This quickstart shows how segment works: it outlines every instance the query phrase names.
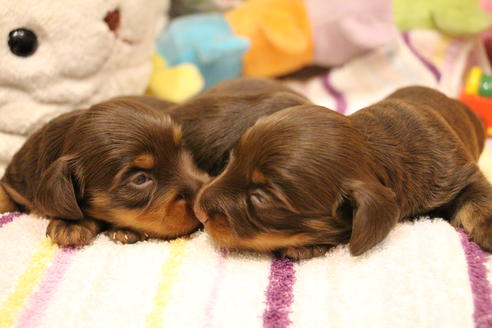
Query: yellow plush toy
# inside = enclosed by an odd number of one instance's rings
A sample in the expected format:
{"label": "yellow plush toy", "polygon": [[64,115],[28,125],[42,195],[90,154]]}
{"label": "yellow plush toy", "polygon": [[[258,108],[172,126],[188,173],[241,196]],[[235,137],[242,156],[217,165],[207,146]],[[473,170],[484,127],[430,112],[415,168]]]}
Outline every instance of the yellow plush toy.
{"label": "yellow plush toy", "polygon": [[311,26],[303,0],[250,0],[226,13],[225,17],[236,35],[250,39],[251,45],[243,60],[243,75],[250,76],[271,77],[289,73],[312,63],[314,54]]}
{"label": "yellow plush toy", "polygon": [[164,58],[158,55],[152,56],[153,70],[148,87],[147,94],[150,95],[174,102],[183,102],[203,89],[204,85],[204,80],[199,70],[195,65],[187,63],[182,64],[172,67],[168,67]]}

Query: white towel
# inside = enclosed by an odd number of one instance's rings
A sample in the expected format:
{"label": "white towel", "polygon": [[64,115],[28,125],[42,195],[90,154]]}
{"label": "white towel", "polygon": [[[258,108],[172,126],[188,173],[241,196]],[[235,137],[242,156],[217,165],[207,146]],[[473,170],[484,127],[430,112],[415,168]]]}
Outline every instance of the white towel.
{"label": "white towel", "polygon": [[398,224],[383,242],[363,256],[352,257],[345,246],[337,247],[323,257],[297,262],[274,259],[269,256],[243,252],[229,253],[216,247],[205,232],[197,232],[189,238],[169,242],[150,241],[129,245],[115,244],[102,234],[91,245],[79,250],[61,249],[51,244],[45,236],[46,220],[27,215],[4,215],[0,220],[0,327],[231,327],[389,327],[444,327],[451,328],[492,327],[491,275],[486,272],[492,265],[492,257],[470,242],[464,233],[456,230],[445,221],[424,219]]}

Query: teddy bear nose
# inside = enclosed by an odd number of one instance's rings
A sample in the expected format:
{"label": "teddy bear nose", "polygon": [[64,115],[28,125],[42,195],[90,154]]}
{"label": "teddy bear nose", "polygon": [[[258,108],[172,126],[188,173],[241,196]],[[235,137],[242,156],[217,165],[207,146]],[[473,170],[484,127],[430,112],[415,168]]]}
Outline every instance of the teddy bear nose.
{"label": "teddy bear nose", "polygon": [[38,44],[38,40],[36,34],[32,31],[28,29],[24,28],[18,28],[10,32],[8,36],[8,44],[11,52],[15,55],[21,57],[27,57],[33,54],[37,50]]}
{"label": "teddy bear nose", "polygon": [[116,9],[112,11],[109,11],[106,15],[104,19],[105,22],[108,26],[110,30],[114,32],[119,28],[120,22],[120,13],[119,9]]}

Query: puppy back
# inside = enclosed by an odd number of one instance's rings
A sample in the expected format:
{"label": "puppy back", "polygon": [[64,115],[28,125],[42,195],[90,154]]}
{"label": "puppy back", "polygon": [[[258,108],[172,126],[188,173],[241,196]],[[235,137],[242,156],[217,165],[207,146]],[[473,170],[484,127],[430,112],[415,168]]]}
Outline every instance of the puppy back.
{"label": "puppy back", "polygon": [[463,104],[431,89],[420,87],[408,87],[397,91],[381,101],[354,113],[348,117],[365,137],[365,143],[377,168],[382,168],[384,184],[391,187],[397,196],[397,201],[404,217],[423,213],[447,203],[465,186],[483,147],[485,134],[483,126],[478,118]]}
{"label": "puppy back", "polygon": [[419,108],[424,107],[428,110],[432,110],[446,121],[463,143],[466,150],[470,153],[476,161],[483,150],[486,137],[486,132],[484,124],[481,120],[478,115],[461,102],[457,100],[450,98],[438,91],[430,88],[418,86],[413,86],[400,89],[388,96],[387,99],[399,99],[408,104],[412,104]]}

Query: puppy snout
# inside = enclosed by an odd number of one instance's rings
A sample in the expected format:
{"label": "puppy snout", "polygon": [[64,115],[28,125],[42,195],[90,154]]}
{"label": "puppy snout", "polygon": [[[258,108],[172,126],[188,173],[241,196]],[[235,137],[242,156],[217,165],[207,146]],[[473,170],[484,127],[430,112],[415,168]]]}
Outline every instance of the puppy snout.
{"label": "puppy snout", "polygon": [[193,209],[195,215],[199,221],[203,224],[204,224],[208,221],[209,217],[206,212],[200,205],[199,203],[195,203]]}
{"label": "puppy snout", "polygon": [[194,212],[199,221],[203,223],[203,224],[207,222],[217,211],[214,207],[213,202],[209,199],[207,191],[207,187],[206,187],[200,191],[195,202],[193,209]]}

